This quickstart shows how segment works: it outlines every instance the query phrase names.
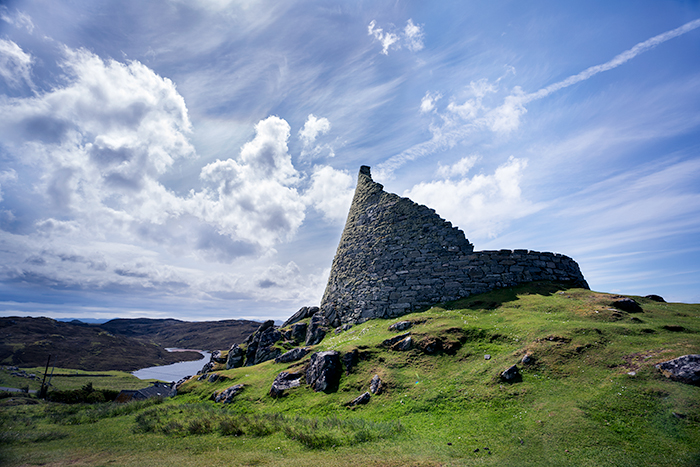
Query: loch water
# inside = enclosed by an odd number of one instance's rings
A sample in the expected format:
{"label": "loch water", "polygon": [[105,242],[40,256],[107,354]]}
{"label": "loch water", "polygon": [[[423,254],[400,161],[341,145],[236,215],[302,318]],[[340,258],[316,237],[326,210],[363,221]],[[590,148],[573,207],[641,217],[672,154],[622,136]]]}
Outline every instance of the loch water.
{"label": "loch water", "polygon": [[209,361],[211,353],[205,351],[186,349],[166,349],[170,352],[175,352],[187,350],[198,352],[203,355],[202,359],[195,361],[186,361],[174,363],[169,365],[157,366],[145,368],[132,372],[133,375],[142,380],[151,379],[156,379],[168,382],[175,382],[187,376],[195,375],[198,371],[202,369],[203,365]]}

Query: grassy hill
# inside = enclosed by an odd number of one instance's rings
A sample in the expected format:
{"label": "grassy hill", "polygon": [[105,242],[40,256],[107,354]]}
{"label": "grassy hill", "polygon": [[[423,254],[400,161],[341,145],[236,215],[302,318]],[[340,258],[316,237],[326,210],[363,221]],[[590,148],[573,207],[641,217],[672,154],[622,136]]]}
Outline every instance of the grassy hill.
{"label": "grassy hill", "polygon": [[[166,462],[197,466],[216,465],[443,466],[479,465],[700,466],[700,388],[668,380],[653,365],[684,354],[700,354],[700,305],[661,303],[634,296],[644,313],[626,313],[610,307],[616,296],[579,289],[564,289],[551,284],[531,284],[473,297],[400,318],[412,322],[413,349],[403,352],[388,350],[380,343],[397,334],[387,329],[395,320],[372,320],[337,335],[331,332],[314,350],[359,351],[360,361],[350,375],[343,375],[336,393],[315,393],[305,385],[287,391],[287,397],[272,399],[268,394],[272,380],[280,371],[298,371],[309,360],[283,365],[269,361],[254,367],[215,371],[227,379],[213,383],[191,379],[174,399],[119,414],[89,406],[74,411],[72,426],[55,422],[45,414],[58,409],[42,404],[3,407],[3,440],[8,441],[0,459],[4,465],[47,463],[54,465],[153,465]],[[369,404],[348,409],[345,404],[367,390],[375,373],[385,382],[384,393],[372,396]],[[215,404],[211,396],[234,384],[244,384],[244,390],[230,405]],[[499,373],[517,363],[523,380],[505,384]],[[427,354],[428,344],[440,341],[443,351]],[[526,353],[535,359],[529,366],[520,362]],[[102,417],[78,416],[100,410]],[[28,445],[14,440],[38,441]]]}

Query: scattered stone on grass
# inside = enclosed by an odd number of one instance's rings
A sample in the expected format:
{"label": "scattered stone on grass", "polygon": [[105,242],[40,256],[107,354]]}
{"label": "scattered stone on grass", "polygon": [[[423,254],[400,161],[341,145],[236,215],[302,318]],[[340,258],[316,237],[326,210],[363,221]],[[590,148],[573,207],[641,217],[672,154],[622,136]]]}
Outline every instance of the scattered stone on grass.
{"label": "scattered stone on grass", "polygon": [[487,354],[484,355],[484,360],[489,360],[491,359],[491,355]]}
{"label": "scattered stone on grass", "polygon": [[392,350],[399,351],[407,351],[411,349],[412,347],[412,340],[411,336],[409,336],[398,342],[391,347]]}
{"label": "scattered stone on grass", "polygon": [[393,331],[400,332],[408,329],[412,327],[413,323],[409,321],[400,321],[398,322],[393,324],[389,326],[388,330]]}
{"label": "scattered stone on grass", "polygon": [[370,392],[373,394],[378,395],[382,393],[382,382],[379,376],[380,375],[375,374],[372,379],[370,383]]}
{"label": "scattered stone on grass", "polygon": [[535,358],[529,353],[526,353],[521,360],[521,363],[524,364],[529,365],[527,364],[532,364],[535,362]]}
{"label": "scattered stone on grass", "polygon": [[501,373],[501,379],[507,382],[517,382],[522,380],[522,377],[517,366],[513,365]]}
{"label": "scattered stone on grass", "polygon": [[630,298],[624,298],[617,300],[610,305],[620,310],[630,313],[640,313],[644,311],[639,304],[634,300]]}
{"label": "scattered stone on grass", "polygon": [[644,297],[653,301],[658,302],[665,303],[665,300],[660,296],[655,294],[651,294]]}
{"label": "scattered stone on grass", "polygon": [[700,386],[700,355],[696,354],[692,355],[687,355],[655,365],[655,367],[661,371],[663,375],[675,381],[693,385]]}
{"label": "scattered stone on grass", "polygon": [[232,402],[233,398],[239,394],[243,391],[244,385],[242,384],[237,384],[232,386],[231,386],[223,391],[217,395],[215,400],[218,404],[220,402],[224,403],[228,403]]}
{"label": "scattered stone on grass", "polygon": [[399,342],[410,336],[410,332],[404,334],[398,335],[388,339],[384,340],[381,344],[382,347],[386,347],[390,348]]}
{"label": "scattered stone on grass", "polygon": [[350,402],[346,404],[347,406],[352,407],[354,406],[367,404],[370,400],[371,396],[369,392],[365,392]]}

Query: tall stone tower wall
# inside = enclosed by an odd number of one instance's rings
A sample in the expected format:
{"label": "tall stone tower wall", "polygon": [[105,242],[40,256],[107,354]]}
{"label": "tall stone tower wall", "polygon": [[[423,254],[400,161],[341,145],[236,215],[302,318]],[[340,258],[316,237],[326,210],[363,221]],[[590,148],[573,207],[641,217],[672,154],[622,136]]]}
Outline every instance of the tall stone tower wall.
{"label": "tall stone tower wall", "polygon": [[397,317],[441,302],[450,301],[495,289],[532,281],[545,280],[568,282],[584,288],[588,286],[576,262],[564,255],[523,250],[475,251],[463,232],[443,219],[432,209],[384,191],[382,185],[372,180],[369,167],[361,166],[353,201],[332,267],[329,279],[321,305],[321,310],[332,325],[363,322],[369,319]]}

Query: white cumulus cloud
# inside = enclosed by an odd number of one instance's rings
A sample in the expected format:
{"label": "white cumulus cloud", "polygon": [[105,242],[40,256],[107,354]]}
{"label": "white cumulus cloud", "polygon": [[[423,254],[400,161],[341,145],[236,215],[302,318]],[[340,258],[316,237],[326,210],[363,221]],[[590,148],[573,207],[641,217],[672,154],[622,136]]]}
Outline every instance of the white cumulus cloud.
{"label": "white cumulus cloud", "polygon": [[[479,174],[472,177],[462,177],[457,179],[447,178],[431,182],[420,183],[403,193],[413,201],[433,207],[443,217],[460,226],[470,239],[482,239],[495,237],[514,219],[520,218],[538,211],[541,207],[530,202],[522,197],[520,182],[527,164],[525,160],[510,157],[508,161],[497,168],[493,174]],[[440,168],[440,174],[447,176],[465,174],[473,165],[475,161],[474,156],[462,159],[454,165]]]}
{"label": "white cumulus cloud", "polygon": [[354,190],[354,178],[347,172],[334,169],[329,166],[316,166],[311,177],[311,186],[305,194],[305,199],[307,203],[322,213],[327,220],[334,222],[343,221],[347,216],[351,203]]}

